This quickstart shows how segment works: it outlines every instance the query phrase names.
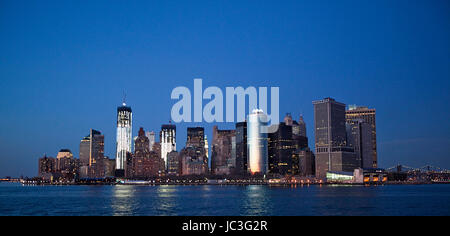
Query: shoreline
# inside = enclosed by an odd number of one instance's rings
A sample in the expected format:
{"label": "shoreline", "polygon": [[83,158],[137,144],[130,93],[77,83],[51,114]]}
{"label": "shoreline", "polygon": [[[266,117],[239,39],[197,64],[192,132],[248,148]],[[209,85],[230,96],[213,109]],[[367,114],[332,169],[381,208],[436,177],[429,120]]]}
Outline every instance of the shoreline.
{"label": "shoreline", "polygon": [[[378,183],[376,184],[372,183],[368,184],[360,183],[219,183],[221,184],[215,183],[92,183],[88,184],[84,183],[29,183],[11,182],[7,183],[17,183],[23,186],[257,186],[282,187],[300,186],[300,187],[317,185],[318,186],[374,186],[397,185],[431,185],[446,184],[450,184],[450,182],[398,182]],[[2,181],[1,183],[8,181]]]}

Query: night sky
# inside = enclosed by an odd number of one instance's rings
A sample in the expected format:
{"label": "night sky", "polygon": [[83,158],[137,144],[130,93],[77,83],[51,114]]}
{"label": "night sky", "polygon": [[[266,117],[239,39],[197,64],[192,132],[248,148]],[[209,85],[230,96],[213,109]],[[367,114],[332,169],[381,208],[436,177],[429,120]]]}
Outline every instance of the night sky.
{"label": "night sky", "polygon": [[[55,157],[60,148],[69,148],[78,157],[80,139],[88,134],[91,127],[105,134],[105,155],[115,157],[116,109],[122,102],[124,90],[133,112],[133,136],[137,135],[139,127],[159,132],[161,124],[169,122],[171,106],[177,101],[169,99],[172,89],[178,86],[193,88],[193,78],[203,78],[204,87],[217,86],[225,90],[225,86],[275,86],[280,87],[280,119],[289,111],[297,121],[300,114],[304,114],[311,148],[314,147],[312,101],[330,96],[343,103],[369,106],[377,109],[378,158],[380,167],[390,167],[400,163],[417,168],[427,164],[450,168],[449,82],[450,76],[450,4],[448,0],[398,1],[220,1],[31,1],[1,0],[0,5],[0,157],[0,176],[36,176],[38,159],[45,154]],[[185,123],[177,125],[178,151],[184,146],[187,126],[205,126],[210,142],[212,138],[212,124]],[[219,128],[233,128],[234,124],[221,124]]]}

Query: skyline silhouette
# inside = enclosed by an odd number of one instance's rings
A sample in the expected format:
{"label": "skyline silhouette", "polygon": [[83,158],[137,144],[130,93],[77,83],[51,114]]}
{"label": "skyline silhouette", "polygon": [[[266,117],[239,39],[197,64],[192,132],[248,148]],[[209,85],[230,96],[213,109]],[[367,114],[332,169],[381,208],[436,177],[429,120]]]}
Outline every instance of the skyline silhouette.
{"label": "skyline silhouette", "polygon": [[[280,87],[280,119],[288,112],[297,120],[302,113],[307,126],[310,147],[314,149],[313,110],[312,101],[328,97],[349,105],[353,104],[375,108],[377,112],[377,134],[379,167],[389,167],[400,163],[418,167],[428,164],[450,169],[449,87],[450,32],[449,1],[384,1],[370,2],[348,1],[322,1],[316,2],[286,1],[281,4],[274,1],[255,2],[247,1],[185,1],[170,2],[140,1],[126,2],[95,1],[91,3],[50,1],[2,1],[0,9],[0,82],[0,121],[4,126],[0,132],[0,176],[35,176],[38,158],[44,155],[55,156],[60,149],[69,148],[77,158],[80,140],[93,128],[105,134],[105,155],[115,158],[116,108],[121,105],[125,90],[128,105],[133,108],[133,137],[140,127],[159,133],[161,125],[169,122],[171,107],[176,101],[170,99],[170,93],[176,86],[185,86],[193,91],[193,78],[202,78],[204,86],[231,87]],[[208,138],[212,138],[212,127],[216,123],[177,123],[177,143],[184,147],[187,127],[204,126]],[[232,129],[235,123],[218,123],[220,129]]]}

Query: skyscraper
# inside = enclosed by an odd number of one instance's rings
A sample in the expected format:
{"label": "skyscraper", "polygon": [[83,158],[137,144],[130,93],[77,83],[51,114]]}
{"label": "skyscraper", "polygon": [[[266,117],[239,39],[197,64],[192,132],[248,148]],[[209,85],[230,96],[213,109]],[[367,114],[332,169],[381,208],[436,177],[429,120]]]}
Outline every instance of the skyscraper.
{"label": "skyscraper", "polygon": [[[306,135],[306,125],[303,119],[303,116],[300,116],[299,122],[295,121],[295,120],[291,122],[292,130],[292,134],[294,142],[295,149],[303,149],[308,147],[308,139]],[[285,122],[286,125],[289,125],[289,123]],[[285,120],[286,122],[286,117]]]}
{"label": "skyscraper", "polygon": [[236,123],[236,166],[235,173],[238,174],[243,174],[247,173],[247,148],[247,121],[243,122]]}
{"label": "skyscraper", "polygon": [[165,165],[166,170],[167,168],[167,154],[173,151],[176,151],[176,126],[172,124],[165,124],[167,125],[162,125],[160,133],[161,156],[161,157],[164,161]]}
{"label": "skyscraper", "polygon": [[293,123],[291,118],[290,122],[281,122],[278,126],[277,132],[269,133],[268,136],[268,157],[269,169],[270,173],[283,175],[290,174],[297,174],[298,170],[298,160],[294,160],[297,156],[293,155],[296,148],[293,137],[292,130],[292,125]]}
{"label": "skyscraper", "polygon": [[214,126],[213,129],[212,152],[211,153],[211,172],[214,174],[231,174],[231,169],[235,167],[231,165],[234,161],[228,160],[232,158],[232,139],[235,135],[235,130],[219,130],[217,126]]}
{"label": "skyscraper", "polygon": [[181,163],[180,168],[181,166],[181,175],[203,175],[208,173],[208,166],[205,161],[206,156],[204,151],[205,151],[204,147],[190,146],[191,147],[186,147],[181,150],[179,154],[179,162]]}
{"label": "skyscraper", "polygon": [[104,177],[104,162],[103,164],[104,158],[104,137],[101,132],[93,129],[90,129],[89,135],[83,138],[80,143],[80,154],[79,152],[81,166],[80,169],[80,177],[86,177],[97,178]]}
{"label": "skyscraper", "polygon": [[346,120],[348,121],[356,119],[363,119],[366,123],[370,125],[371,129],[372,143],[372,166],[373,168],[377,168],[378,164],[377,159],[377,150],[376,129],[376,111],[375,109],[362,106],[359,106],[351,105],[347,111],[346,112]]}
{"label": "skyscraper", "polygon": [[300,136],[307,137],[306,126],[306,124],[304,120],[302,115],[301,114],[298,122],[298,133],[293,132],[295,133],[293,134]]}
{"label": "skyscraper", "polygon": [[180,176],[181,174],[181,164],[179,154],[177,151],[171,151],[167,156],[168,162],[167,160],[168,166],[167,171],[167,175],[171,175]]}
{"label": "skyscraper", "polygon": [[58,152],[56,160],[56,171],[60,174],[62,179],[69,181],[73,180],[76,176],[78,172],[78,168],[79,162],[73,156],[72,152],[68,149],[62,149]]}
{"label": "skyscraper", "polygon": [[313,152],[308,148],[303,148],[305,149],[298,149],[295,151],[295,155],[298,155],[298,163],[299,169],[298,174],[301,176],[305,177],[314,176],[315,174],[315,157]]}
{"label": "skyscraper", "polygon": [[131,107],[127,106],[125,102],[121,106],[117,108],[117,127],[116,150],[116,170],[119,177],[123,176],[126,168],[127,157],[132,151],[132,111]]}
{"label": "skyscraper", "polygon": [[255,109],[248,117],[247,127],[248,161],[248,171],[252,174],[267,174],[268,170],[268,136],[267,131],[268,120],[267,115],[264,114],[262,110]]}
{"label": "skyscraper", "polygon": [[182,175],[202,175],[208,173],[208,156],[207,143],[203,127],[187,127],[187,134],[186,147],[181,150],[180,153],[173,151],[168,154],[168,172],[173,175],[173,174]]}
{"label": "skyscraper", "polygon": [[348,147],[346,139],[345,112],[345,104],[338,102],[331,98],[326,98],[322,100],[313,102],[314,108],[315,131],[316,167],[316,176],[319,178],[325,178],[327,171],[344,171],[353,172],[354,169],[359,167],[359,163],[356,158],[353,148]]}
{"label": "skyscraper", "polygon": [[348,145],[354,148],[357,158],[360,162],[362,168],[373,168],[372,135],[372,130],[371,126],[362,119],[355,119],[353,120],[347,120],[346,126],[347,128],[347,139]]}
{"label": "skyscraper", "polygon": [[132,159],[133,167],[132,172],[132,176],[136,178],[146,178],[158,176],[164,172],[161,169],[162,164],[162,160],[159,156],[159,153],[153,152],[155,151],[150,151],[149,144],[149,140],[145,133],[144,129],[141,127],[139,131],[137,139],[135,141],[135,152]]}
{"label": "skyscraper", "polygon": [[51,157],[47,157],[46,154],[44,157],[40,158],[39,157],[38,166],[38,176],[42,178],[43,177],[47,176],[51,176],[56,170],[56,159]]}
{"label": "skyscraper", "polygon": [[153,145],[155,144],[156,140],[155,136],[155,132],[151,131],[152,132],[146,132],[146,136],[149,140],[149,147],[150,151],[153,151]]}
{"label": "skyscraper", "polygon": [[205,145],[205,137],[204,128],[202,127],[188,127],[187,130],[187,136],[186,147],[194,146],[199,147],[204,147]]}

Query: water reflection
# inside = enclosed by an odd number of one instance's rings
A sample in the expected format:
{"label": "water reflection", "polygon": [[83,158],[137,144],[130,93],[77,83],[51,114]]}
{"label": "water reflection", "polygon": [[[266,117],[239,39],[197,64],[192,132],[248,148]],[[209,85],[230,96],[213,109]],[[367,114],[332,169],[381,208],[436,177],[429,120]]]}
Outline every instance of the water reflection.
{"label": "water reflection", "polygon": [[163,216],[172,215],[176,215],[177,213],[177,205],[176,198],[178,189],[177,186],[171,185],[158,185],[156,191],[156,195],[155,199],[154,206],[156,210],[156,215],[165,215]]}
{"label": "water reflection", "polygon": [[133,215],[134,211],[135,199],[134,197],[136,189],[135,190],[136,186],[116,185],[113,188],[113,196],[112,200],[111,205],[113,211],[113,215],[117,216],[126,215]]}
{"label": "water reflection", "polygon": [[272,206],[270,200],[271,199],[270,194],[270,190],[267,186],[257,185],[250,185],[245,187],[244,194],[243,204],[242,209],[243,211],[241,215],[251,216],[270,215],[272,211]]}

